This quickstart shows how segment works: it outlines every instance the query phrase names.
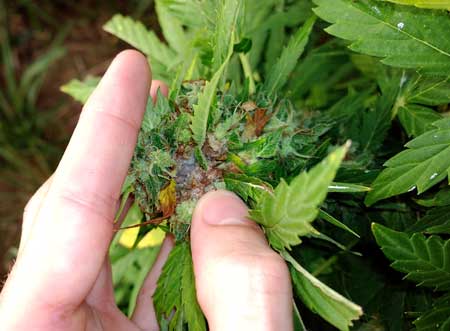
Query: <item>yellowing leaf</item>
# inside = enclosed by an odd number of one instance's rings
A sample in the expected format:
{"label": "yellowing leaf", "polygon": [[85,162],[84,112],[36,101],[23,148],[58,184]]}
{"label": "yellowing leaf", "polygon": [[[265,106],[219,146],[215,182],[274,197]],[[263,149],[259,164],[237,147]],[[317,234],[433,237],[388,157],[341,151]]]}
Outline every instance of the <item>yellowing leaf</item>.
{"label": "yellowing leaf", "polygon": [[119,242],[121,245],[127,248],[132,248],[134,245],[136,241],[139,231],[139,227],[135,227],[135,228],[124,229],[120,237]]}
{"label": "yellowing leaf", "polygon": [[[125,218],[121,226],[132,226],[141,223],[143,214],[139,207],[139,205],[135,202],[129,209]],[[133,228],[125,229],[120,235],[118,242],[121,245],[128,248],[132,248],[136,241],[139,231],[139,227],[135,227]]]}
{"label": "yellowing leaf", "polygon": [[160,208],[163,213],[163,217],[164,216],[172,215],[174,213],[176,205],[176,182],[173,180],[171,180],[168,186],[161,190],[159,194],[159,198]]}
{"label": "yellowing leaf", "polygon": [[161,245],[165,237],[165,232],[161,229],[159,227],[152,230],[145,235],[139,242],[137,246],[138,249],[141,249],[149,247],[155,247]]}

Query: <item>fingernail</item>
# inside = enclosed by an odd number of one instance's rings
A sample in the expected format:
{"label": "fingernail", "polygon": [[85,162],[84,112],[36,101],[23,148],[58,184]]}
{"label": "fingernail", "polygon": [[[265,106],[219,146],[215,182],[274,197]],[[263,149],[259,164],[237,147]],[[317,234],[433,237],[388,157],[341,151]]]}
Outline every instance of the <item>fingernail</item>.
{"label": "fingernail", "polygon": [[247,219],[248,215],[248,209],[244,202],[237,196],[233,193],[223,190],[217,190],[219,191],[210,192],[205,195],[199,203],[198,210],[204,222],[211,225],[253,225],[253,222]]}

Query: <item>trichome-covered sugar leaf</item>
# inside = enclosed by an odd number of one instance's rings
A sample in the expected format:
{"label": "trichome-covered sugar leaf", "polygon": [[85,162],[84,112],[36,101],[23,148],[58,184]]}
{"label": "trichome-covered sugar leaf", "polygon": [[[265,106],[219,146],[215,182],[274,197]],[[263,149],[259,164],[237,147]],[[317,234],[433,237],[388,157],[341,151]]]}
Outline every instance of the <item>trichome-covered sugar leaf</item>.
{"label": "trichome-covered sugar leaf", "polygon": [[362,308],[341,295],[316,278],[305,269],[290,255],[285,251],[280,254],[291,264],[290,271],[295,292],[298,296],[309,309],[318,314],[327,321],[338,329],[345,331],[349,330],[349,327],[353,325],[353,320],[357,320],[363,313]]}
{"label": "trichome-covered sugar leaf", "polygon": [[84,104],[92,93],[99,82],[101,78],[95,77],[88,77],[82,81],[75,79],[73,79],[61,87],[61,91],[71,96],[76,100]]}
{"label": "trichome-covered sugar leaf", "polygon": [[153,298],[157,315],[161,318],[160,323],[164,324],[164,320],[169,327],[169,331],[179,330],[179,325],[186,325],[188,331],[206,331],[206,324],[204,318],[196,298],[195,285],[190,247],[188,242],[181,242],[176,245],[171,252],[163,268],[162,273],[158,281],[158,285]]}
{"label": "trichome-covered sugar leaf", "polygon": [[415,6],[420,8],[439,9],[445,9],[450,10],[450,0],[381,0],[383,1],[387,1],[398,4]]}
{"label": "trichome-covered sugar leaf", "polygon": [[334,36],[351,41],[350,48],[354,51],[383,58],[383,63],[397,67],[418,69],[438,75],[446,76],[450,75],[450,38],[447,37],[450,30],[450,21],[446,12],[442,11],[431,11],[403,6],[398,6],[373,0],[354,1],[350,0],[313,0],[317,6],[314,11],[318,16],[333,24],[325,30]]}
{"label": "trichome-covered sugar leaf", "polygon": [[438,121],[433,124],[435,128],[412,140],[405,145],[408,149],[403,151],[390,159],[384,164],[386,167],[376,179],[372,185],[372,190],[367,195],[365,201],[367,205],[371,205],[379,200],[417,189],[419,194],[427,190],[448,176],[450,169],[450,120],[446,118]]}
{"label": "trichome-covered sugar leaf", "polygon": [[413,322],[416,328],[416,331],[428,331],[432,330],[439,331],[446,331],[450,329],[450,293],[447,293],[435,301],[431,309],[425,312],[420,316]]}
{"label": "trichome-covered sugar leaf", "polygon": [[287,46],[283,50],[280,56],[268,74],[264,86],[264,88],[271,97],[280,90],[287,82],[291,73],[296,65],[299,58],[302,54],[309,39],[313,27],[316,20],[316,16],[311,16],[305,23],[291,38]]}
{"label": "trichome-covered sugar leaf", "polygon": [[198,102],[193,106],[194,110],[194,113],[192,117],[191,129],[193,134],[193,138],[200,148],[202,147],[205,141],[210,111],[216,96],[217,91],[216,90],[220,79],[231,57],[233,50],[233,46],[234,34],[231,34],[229,44],[228,56],[217,71],[212,77],[211,81],[207,82],[202,92],[199,93],[198,98]]}
{"label": "trichome-covered sugar leaf", "polygon": [[151,98],[148,99],[144,115],[141,126],[141,130],[143,135],[148,133],[159,126],[164,118],[168,116],[172,111],[168,101],[167,97],[163,95],[158,88],[156,100],[156,105]]}
{"label": "trichome-covered sugar leaf", "polygon": [[326,159],[307,172],[303,172],[296,177],[288,184],[282,179],[273,193],[265,193],[250,214],[252,218],[263,226],[270,243],[274,247],[279,250],[299,244],[301,241],[299,237],[306,235],[315,231],[311,224],[319,213],[319,206],[325,198],[328,190],[328,187],[332,181],[349,146],[348,144],[339,148],[328,156]]}
{"label": "trichome-covered sugar leaf", "polygon": [[433,288],[439,291],[446,291],[450,290],[450,240],[444,240],[437,236],[426,237],[419,233],[415,233],[409,236],[407,233],[395,231],[378,224],[372,224],[372,230],[376,240],[383,252],[392,262],[391,266],[397,270],[406,273],[405,278],[415,282],[420,286],[424,286]]}

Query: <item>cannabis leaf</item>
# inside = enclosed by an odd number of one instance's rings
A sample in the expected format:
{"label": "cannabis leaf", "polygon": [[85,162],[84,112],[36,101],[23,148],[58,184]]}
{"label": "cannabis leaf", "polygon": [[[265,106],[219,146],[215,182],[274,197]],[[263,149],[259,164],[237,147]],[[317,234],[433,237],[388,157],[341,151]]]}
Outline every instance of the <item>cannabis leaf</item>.
{"label": "cannabis leaf", "polygon": [[401,76],[402,85],[393,110],[393,117],[397,114],[400,121],[409,136],[419,136],[428,130],[432,123],[442,118],[440,114],[428,106],[435,106],[441,104],[445,104],[450,102],[450,85],[449,78],[426,77],[412,73],[406,73],[404,70]]}
{"label": "cannabis leaf", "polygon": [[215,31],[214,31],[212,47],[213,51],[213,70],[217,70],[226,59],[229,52],[229,43],[233,30],[238,30],[236,26],[239,15],[243,5],[243,2],[238,0],[217,0],[220,4],[217,11],[217,15],[214,21],[215,23]]}
{"label": "cannabis leaf", "polygon": [[188,47],[188,42],[187,37],[184,31],[182,23],[171,11],[169,6],[165,0],[155,0],[155,7],[159,20],[158,19],[165,40],[169,43],[170,47],[175,50],[179,54],[184,54],[189,46]]}
{"label": "cannabis leaf", "polygon": [[363,314],[361,307],[355,304],[332,289],[312,275],[305,269],[290,255],[285,251],[280,254],[292,265],[290,270],[294,288],[298,296],[304,303],[307,307],[318,314],[323,318],[340,330],[349,330],[349,326],[353,325],[352,321],[357,319]]}
{"label": "cannabis leaf", "polygon": [[442,118],[440,114],[427,107],[422,106],[412,104],[414,105],[404,105],[399,107],[398,112],[398,117],[402,125],[406,131],[409,136],[418,136],[426,132],[432,123]]}
{"label": "cannabis leaf", "polygon": [[397,67],[419,69],[439,75],[449,76],[450,72],[450,40],[447,36],[450,29],[450,22],[447,13],[438,11],[431,12],[414,8],[395,6],[391,4],[368,0],[355,1],[351,0],[313,0],[317,6],[314,11],[318,16],[333,24],[325,30],[335,36],[351,41],[350,49],[362,53],[383,58],[382,63]]}
{"label": "cannabis leaf", "polygon": [[424,313],[413,322],[416,327],[416,331],[427,331],[432,330],[441,331],[445,331],[450,329],[450,292],[435,301],[432,308]]}
{"label": "cannabis leaf", "polygon": [[99,82],[101,78],[95,77],[88,77],[84,81],[76,80],[78,79],[73,79],[61,87],[61,91],[68,94],[78,101],[84,104],[92,93]]}
{"label": "cannabis leaf", "polygon": [[203,315],[196,299],[195,285],[191,254],[188,242],[181,242],[176,245],[171,252],[163,268],[162,273],[159,279],[157,288],[153,297],[155,306],[157,313],[163,320],[159,322],[163,325],[168,323],[169,327],[169,331],[179,330],[180,325],[187,324],[188,331],[206,331],[206,324]]}
{"label": "cannabis leaf", "polygon": [[259,201],[264,192],[270,192],[272,189],[271,185],[263,181],[258,178],[249,176],[242,174],[235,174],[231,173],[224,176],[224,180],[227,189],[239,195],[244,201],[249,202],[252,200],[255,202]]}
{"label": "cannabis leaf", "polygon": [[232,33],[229,42],[229,46],[227,58],[225,60],[209,82],[207,82],[202,92],[199,93],[198,98],[198,102],[193,107],[194,109],[194,113],[192,117],[192,122],[190,126],[193,134],[193,138],[200,148],[202,147],[205,141],[210,111],[217,92],[216,90],[220,79],[230,59],[233,52],[234,33]]}
{"label": "cannabis leaf", "polygon": [[436,207],[449,206],[450,204],[450,187],[445,187],[436,193],[435,193],[433,197],[428,197],[421,199],[416,199],[415,202],[422,206],[427,207]]}
{"label": "cannabis leaf", "polygon": [[420,219],[414,224],[407,228],[408,232],[423,232],[431,234],[450,234],[450,206],[445,206],[438,208],[433,208],[428,211],[425,216]]}
{"label": "cannabis leaf", "polygon": [[382,249],[384,254],[394,262],[390,265],[397,270],[406,273],[405,278],[417,282],[419,286],[433,287],[436,290],[443,291],[450,290],[450,240],[445,241],[437,236],[424,237],[424,235],[417,233],[410,235],[403,232],[398,232],[378,224],[372,224],[372,230],[378,244]]}
{"label": "cannabis leaf", "polygon": [[118,14],[116,14],[103,26],[104,30],[123,40],[139,50],[149,57],[152,64],[152,69],[154,74],[165,76],[167,73],[163,72],[172,68],[176,62],[176,53],[165,44],[161,42],[154,32],[147,30],[145,26],[140,22],[136,21],[129,17]]}
{"label": "cannabis leaf", "polygon": [[376,179],[372,185],[372,190],[367,194],[365,202],[368,206],[379,200],[417,189],[419,194],[425,191],[448,176],[450,169],[450,119],[446,118],[438,121],[433,124],[436,129],[429,131],[418,137],[412,140],[405,145],[408,149],[398,154],[389,160],[384,164],[386,167]]}
{"label": "cannabis leaf", "polygon": [[332,181],[349,146],[348,143],[332,153],[324,160],[308,172],[303,172],[292,180],[289,185],[282,179],[272,194],[265,192],[255,208],[250,212],[253,219],[264,227],[265,231],[271,245],[277,249],[289,248],[293,245],[298,245],[301,241],[299,237],[316,231],[310,223],[315,219],[319,212],[318,208],[325,198],[328,190],[328,187]]}
{"label": "cannabis leaf", "polygon": [[413,5],[420,8],[441,9],[446,9],[450,10],[450,0],[398,0],[382,0],[400,4],[407,5]]}
{"label": "cannabis leaf", "polygon": [[271,97],[286,84],[291,73],[297,63],[298,59],[302,54],[308,41],[310,35],[313,27],[316,20],[316,16],[311,16],[305,23],[291,38],[287,46],[283,50],[279,58],[268,74],[264,86],[264,88]]}

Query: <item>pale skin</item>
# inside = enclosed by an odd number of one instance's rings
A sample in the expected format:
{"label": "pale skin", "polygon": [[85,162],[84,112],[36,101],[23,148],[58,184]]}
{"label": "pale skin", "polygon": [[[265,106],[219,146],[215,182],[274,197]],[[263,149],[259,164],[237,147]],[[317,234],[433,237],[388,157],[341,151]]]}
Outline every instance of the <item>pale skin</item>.
{"label": "pale skin", "polygon": [[[156,81],[151,82],[151,73],[145,57],[136,51],[124,51],[115,58],[95,91],[85,106],[69,144],[55,173],[36,193],[27,205],[24,213],[22,234],[17,260],[0,295],[0,328],[4,331],[63,331],[120,331],[159,331],[154,311],[152,298],[161,269],[173,245],[171,238],[165,240],[157,260],[142,287],[133,316],[129,319],[119,311],[114,301],[110,263],[106,254],[115,230],[113,220],[118,207],[121,188],[132,156],[149,91],[154,99],[158,87],[167,94],[167,87]],[[292,331],[292,293],[288,271],[285,263],[268,245],[260,228],[247,218],[247,207],[231,192],[217,191],[206,194],[199,202],[194,213],[191,230],[191,243],[198,300],[212,331],[231,330],[279,330]]]}

